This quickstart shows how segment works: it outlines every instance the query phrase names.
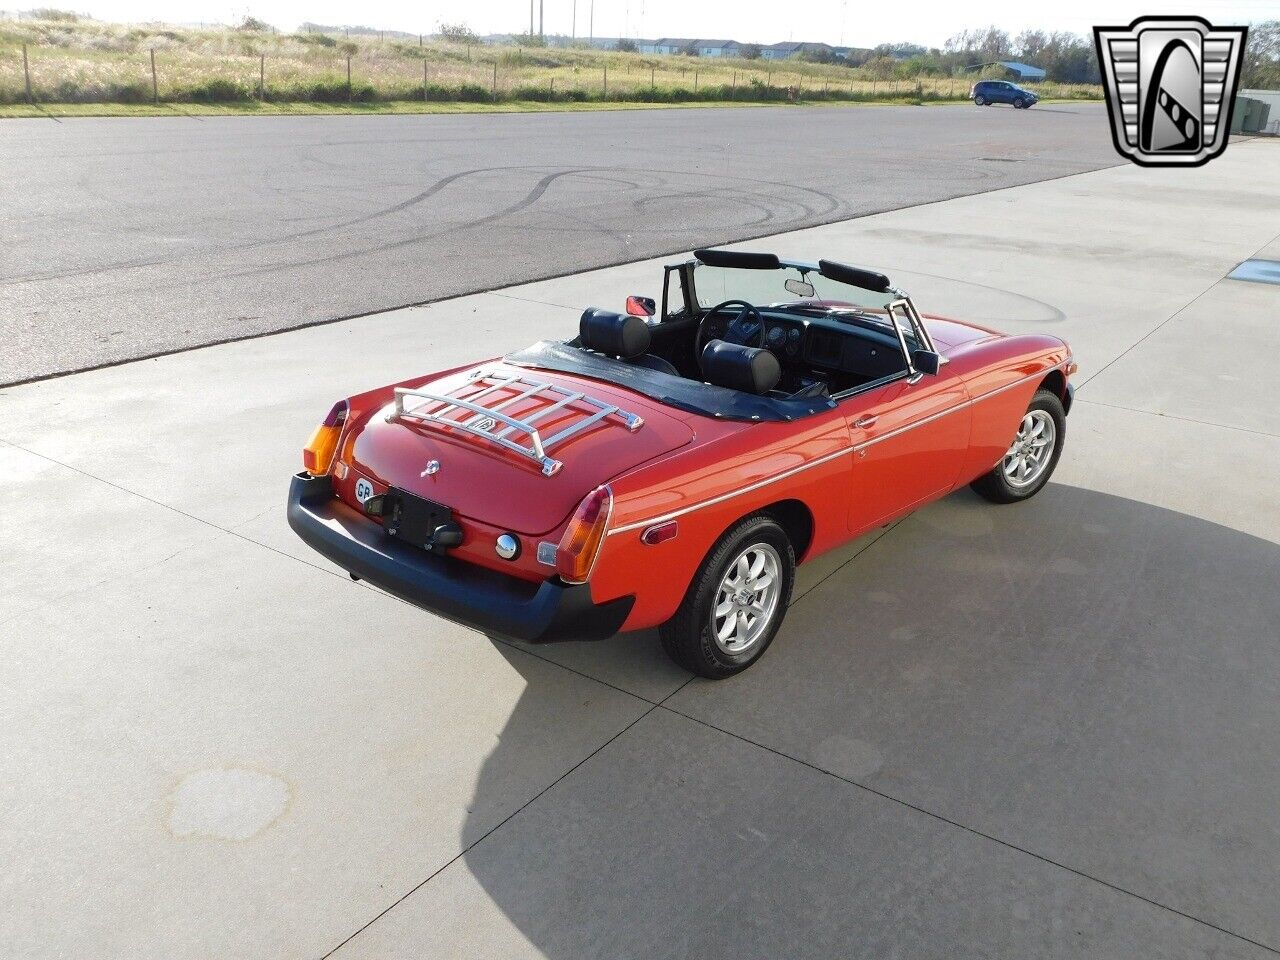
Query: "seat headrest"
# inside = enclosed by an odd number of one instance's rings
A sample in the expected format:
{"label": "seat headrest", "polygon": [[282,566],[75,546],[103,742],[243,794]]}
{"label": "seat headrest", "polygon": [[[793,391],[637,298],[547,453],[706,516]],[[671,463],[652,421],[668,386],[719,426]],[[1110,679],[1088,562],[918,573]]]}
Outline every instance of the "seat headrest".
{"label": "seat headrest", "polygon": [[703,375],[709,383],[757,395],[765,394],[776,386],[781,377],[781,368],[776,356],[767,349],[743,346],[719,340],[711,340],[705,346],[702,353],[702,365]]}
{"label": "seat headrest", "polygon": [[583,347],[614,357],[629,359],[648,353],[651,337],[648,324],[639,316],[618,313],[589,307],[582,315],[580,322],[580,340]]}

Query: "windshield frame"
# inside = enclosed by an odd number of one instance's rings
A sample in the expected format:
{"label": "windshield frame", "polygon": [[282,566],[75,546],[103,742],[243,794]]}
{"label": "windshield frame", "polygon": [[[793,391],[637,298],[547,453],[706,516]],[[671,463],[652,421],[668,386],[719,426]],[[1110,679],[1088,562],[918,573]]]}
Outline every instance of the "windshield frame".
{"label": "windshield frame", "polygon": [[[902,351],[910,379],[918,379],[919,375],[910,349],[906,341],[908,334],[927,352],[938,353],[919,312],[908,293],[890,284],[883,291],[875,290],[827,277],[831,282],[870,293],[883,293],[892,297],[883,309]],[[664,270],[664,280],[662,321],[694,317],[700,320],[709,308],[702,307],[697,298],[696,272],[709,266],[696,258],[667,265]],[[778,259],[778,267],[764,269],[795,270],[804,275],[811,273],[824,276],[818,263]],[[673,273],[679,277],[679,295],[670,297],[674,304],[668,302]],[[881,319],[870,315],[856,305],[849,311],[876,322]],[[910,327],[910,334],[903,330],[899,309]],[[732,269],[754,269],[745,267],[736,267]]]}

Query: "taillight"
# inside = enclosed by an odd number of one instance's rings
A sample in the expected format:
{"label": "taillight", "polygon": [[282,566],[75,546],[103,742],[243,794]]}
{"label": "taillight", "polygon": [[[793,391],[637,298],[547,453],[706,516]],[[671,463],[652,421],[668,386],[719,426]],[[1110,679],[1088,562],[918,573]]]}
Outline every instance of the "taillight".
{"label": "taillight", "polygon": [[321,425],[317,427],[303,451],[303,459],[304,469],[313,476],[327,475],[331,468],[343,426],[348,414],[348,402],[344,400],[335,404]]}
{"label": "taillight", "polygon": [[583,583],[587,581],[603,540],[612,507],[612,493],[606,485],[598,488],[585,498],[576,511],[556,551],[556,566],[561,579],[570,583]]}

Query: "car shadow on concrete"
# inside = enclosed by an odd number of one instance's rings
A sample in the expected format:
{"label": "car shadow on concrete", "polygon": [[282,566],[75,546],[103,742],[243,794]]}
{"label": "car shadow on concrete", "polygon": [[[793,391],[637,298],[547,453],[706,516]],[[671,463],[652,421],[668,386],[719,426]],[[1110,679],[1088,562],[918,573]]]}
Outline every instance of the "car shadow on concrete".
{"label": "car shadow on concrete", "polygon": [[[695,680],[581,764],[467,853],[464,865],[490,903],[454,903],[452,909],[497,912],[545,957],[765,956],[902,955],[1193,955],[1227,946],[1232,955],[1252,956],[1254,947],[1208,925],[1280,946],[1274,891],[1280,888],[1280,842],[1273,799],[1280,794],[1280,546],[1206,520],[1120,497],[1054,484],[1026,504],[996,509],[965,491],[921,511],[795,605],[769,654],[743,676],[716,684]],[[485,809],[490,785],[505,785],[526,725],[555,722],[520,700],[476,784],[474,809]],[[515,670],[527,670],[523,655],[499,645]]]}

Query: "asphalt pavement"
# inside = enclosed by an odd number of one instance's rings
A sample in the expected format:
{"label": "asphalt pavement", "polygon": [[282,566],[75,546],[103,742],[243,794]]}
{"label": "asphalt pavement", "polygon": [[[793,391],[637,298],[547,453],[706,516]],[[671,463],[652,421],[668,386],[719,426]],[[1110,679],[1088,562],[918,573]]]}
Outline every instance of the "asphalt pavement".
{"label": "asphalt pavement", "polygon": [[[346,317],[1016,185],[1117,164],[1101,104],[1042,105],[1026,112],[1000,107],[783,107],[486,115],[0,120],[0,205],[7,221],[0,245],[0,385]],[[873,260],[874,250],[849,255]]]}

